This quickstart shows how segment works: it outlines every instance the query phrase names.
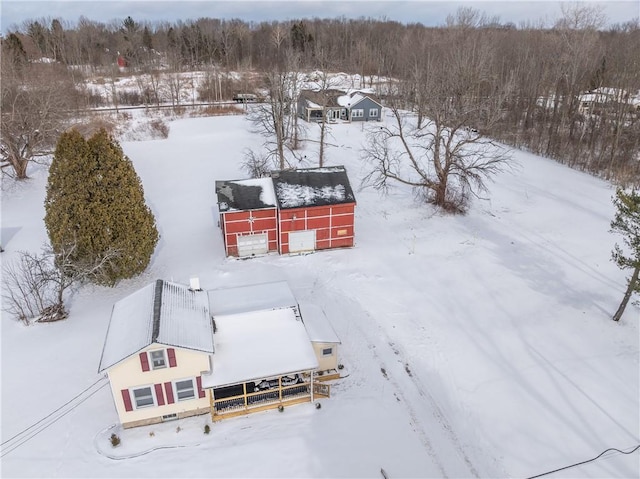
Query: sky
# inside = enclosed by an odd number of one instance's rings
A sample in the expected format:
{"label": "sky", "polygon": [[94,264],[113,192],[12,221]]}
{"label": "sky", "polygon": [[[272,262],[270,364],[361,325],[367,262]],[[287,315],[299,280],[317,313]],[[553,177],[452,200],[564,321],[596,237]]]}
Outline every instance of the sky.
{"label": "sky", "polygon": [[[551,23],[561,15],[561,1],[485,1],[481,0],[461,2],[424,0],[405,1],[399,0],[377,1],[355,0],[348,1],[334,0],[315,1],[311,0],[281,1],[257,0],[252,1],[232,0],[214,0],[192,1],[161,0],[119,1],[92,0],[78,1],[67,0],[55,1],[2,0],[0,4],[1,24],[3,34],[27,20],[54,18],[66,20],[74,24],[80,16],[107,23],[113,20],[123,19],[129,16],[140,22],[149,22],[185,20],[207,17],[228,19],[233,18],[256,22],[278,20],[282,21],[303,18],[333,18],[337,17],[356,18],[364,17],[393,20],[405,23],[421,23],[427,26],[436,26],[444,24],[447,15],[454,13],[460,6],[470,6],[485,13],[490,17],[498,16],[502,23],[512,22],[518,26],[523,22],[540,22]],[[640,16],[640,4],[639,0],[625,1],[612,1],[582,1],[578,3],[601,7],[610,24],[621,23]]]}

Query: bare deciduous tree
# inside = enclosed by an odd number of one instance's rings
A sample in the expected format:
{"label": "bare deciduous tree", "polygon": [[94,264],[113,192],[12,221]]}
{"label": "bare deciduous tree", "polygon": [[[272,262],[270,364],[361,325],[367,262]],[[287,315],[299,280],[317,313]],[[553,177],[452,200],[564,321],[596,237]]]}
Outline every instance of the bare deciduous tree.
{"label": "bare deciduous tree", "polygon": [[412,186],[428,201],[448,211],[465,213],[472,196],[478,196],[487,191],[487,181],[500,170],[508,166],[509,152],[485,136],[482,131],[490,131],[502,115],[502,107],[511,90],[510,82],[502,83],[491,73],[488,63],[490,51],[485,47],[475,45],[457,30],[443,45],[446,49],[446,63],[427,58],[425,66],[427,74],[422,77],[423,84],[420,88],[420,122],[410,121],[405,113],[396,105],[392,105],[393,120],[390,126],[386,125],[369,130],[369,144],[365,148],[365,157],[372,165],[372,170],[364,180],[378,189],[386,189],[390,179]]}
{"label": "bare deciduous tree", "polygon": [[30,163],[52,152],[57,138],[64,125],[68,112],[74,105],[75,90],[71,81],[58,65],[29,64],[18,68],[2,56],[2,84],[0,144],[0,165],[2,172],[17,179],[24,179],[28,177],[27,170]]}
{"label": "bare deciduous tree", "polygon": [[265,139],[264,145],[267,150],[267,158],[273,158],[276,167],[284,169],[291,165],[289,160],[296,157],[295,151],[298,147],[298,124],[296,114],[296,102],[300,89],[299,63],[298,54],[290,50],[286,51],[282,67],[267,73],[264,78],[265,86],[269,94],[264,102],[252,108],[248,116],[253,125],[255,131],[261,134]]}
{"label": "bare deciduous tree", "polygon": [[473,129],[459,125],[447,126],[439,119],[427,121],[420,129],[411,122],[403,112],[395,108],[392,110],[394,121],[391,126],[379,126],[371,128],[368,135],[368,144],[364,149],[364,159],[372,165],[371,171],[365,178],[363,184],[385,191],[389,186],[389,180],[394,181],[414,187],[419,195],[425,200],[451,212],[464,213],[472,196],[478,196],[487,191],[487,181],[494,175],[506,167],[510,156],[507,151]]}
{"label": "bare deciduous tree", "polygon": [[50,245],[45,246],[40,254],[22,251],[14,261],[4,264],[3,269],[4,284],[3,293],[3,305],[6,312],[20,320],[27,323],[33,320],[39,322],[50,322],[65,319],[68,315],[64,303],[67,292],[87,281],[100,276],[105,266],[118,257],[120,253],[114,250],[110,250],[89,264],[79,264],[71,260],[76,250],[76,244],[70,244],[60,250],[58,254],[54,253]]}
{"label": "bare deciduous tree", "polygon": [[272,163],[266,155],[258,153],[250,149],[246,149],[244,152],[244,158],[241,164],[241,168],[248,173],[251,178],[259,178],[268,176],[274,165]]}

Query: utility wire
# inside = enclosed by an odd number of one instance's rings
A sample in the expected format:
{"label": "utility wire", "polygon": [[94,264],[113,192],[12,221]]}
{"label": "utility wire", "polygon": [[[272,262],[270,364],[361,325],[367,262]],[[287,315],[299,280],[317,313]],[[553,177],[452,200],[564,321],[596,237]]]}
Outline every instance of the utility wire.
{"label": "utility wire", "polygon": [[632,450],[626,452],[620,450],[616,448],[609,448],[604,451],[594,458],[590,459],[574,464],[543,473],[527,478],[528,479],[533,479],[537,478],[557,472],[581,465],[591,462],[595,461],[606,453],[610,451],[614,451],[623,454],[630,454],[634,452],[639,449],[640,449],[640,445],[636,445]]}
{"label": "utility wire", "polygon": [[12,437],[1,443],[1,445],[4,445],[27,431],[54,414],[58,411],[63,408],[83,394],[100,382],[105,380],[105,377],[102,377],[82,391],[74,397],[52,412],[48,415],[38,421]]}
{"label": "utility wire", "polygon": [[[4,446],[0,457],[3,457],[34,437],[47,428],[72,411],[107,385],[106,378],[102,377],[82,391],[73,398],[43,418],[2,443],[2,447],[19,437],[20,441],[10,445],[6,449]],[[45,423],[45,421],[80,397],[100,382],[104,382],[101,386],[79,401],[67,410]],[[36,430],[28,434],[26,433],[37,426],[40,425]]]}

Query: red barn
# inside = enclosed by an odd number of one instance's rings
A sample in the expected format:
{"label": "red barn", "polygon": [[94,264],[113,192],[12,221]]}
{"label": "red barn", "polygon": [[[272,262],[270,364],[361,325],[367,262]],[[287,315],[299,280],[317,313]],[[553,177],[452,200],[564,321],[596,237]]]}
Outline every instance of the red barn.
{"label": "red barn", "polygon": [[278,209],[279,248],[280,254],[295,253],[341,247],[350,247],[354,245],[354,213],[356,201],[344,166],[333,167],[287,170],[271,173]]}
{"label": "red barn", "polygon": [[244,257],[267,253],[271,251],[278,251],[277,218],[276,202],[271,178],[254,179],[231,181],[216,181],[215,186],[220,216],[219,224],[222,230],[226,255]]}

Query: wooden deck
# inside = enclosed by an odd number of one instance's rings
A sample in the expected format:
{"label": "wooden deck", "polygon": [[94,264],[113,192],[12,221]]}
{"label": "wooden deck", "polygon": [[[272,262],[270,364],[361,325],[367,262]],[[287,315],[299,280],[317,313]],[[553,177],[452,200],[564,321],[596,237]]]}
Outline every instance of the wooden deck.
{"label": "wooden deck", "polygon": [[219,421],[223,419],[245,415],[251,413],[277,408],[282,405],[284,407],[306,402],[311,402],[312,397],[323,398],[330,398],[330,385],[318,383],[313,383],[313,396],[310,382],[299,383],[291,386],[282,386],[279,381],[279,387],[257,392],[246,393],[246,385],[243,385],[244,394],[220,399],[214,399],[213,394],[210,394],[211,413],[212,421]]}

